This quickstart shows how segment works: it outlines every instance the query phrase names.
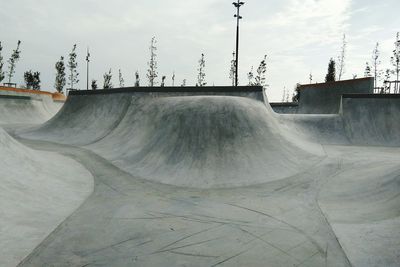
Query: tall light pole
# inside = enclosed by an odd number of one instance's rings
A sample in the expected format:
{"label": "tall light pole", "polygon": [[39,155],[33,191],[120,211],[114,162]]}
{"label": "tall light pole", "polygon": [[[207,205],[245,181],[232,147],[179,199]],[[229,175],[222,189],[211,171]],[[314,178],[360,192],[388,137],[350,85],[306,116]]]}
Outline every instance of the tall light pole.
{"label": "tall light pole", "polygon": [[89,65],[90,59],[89,59],[90,57],[89,48],[87,48],[87,54],[86,58],[87,66],[87,90],[89,90]]}
{"label": "tall light pole", "polygon": [[400,68],[399,70],[400,64],[400,34],[398,33],[397,32],[397,36],[395,44],[396,50],[395,54],[396,68],[396,79],[395,88],[396,92],[394,93],[399,93],[399,76]]}
{"label": "tall light pole", "polygon": [[237,0],[237,2],[233,2],[233,4],[237,10],[237,13],[233,16],[237,19],[236,38],[236,55],[235,78],[235,86],[238,86],[238,67],[239,49],[239,22],[242,18],[240,15],[240,8],[243,4],[244,6],[244,2],[239,2],[241,1]]}

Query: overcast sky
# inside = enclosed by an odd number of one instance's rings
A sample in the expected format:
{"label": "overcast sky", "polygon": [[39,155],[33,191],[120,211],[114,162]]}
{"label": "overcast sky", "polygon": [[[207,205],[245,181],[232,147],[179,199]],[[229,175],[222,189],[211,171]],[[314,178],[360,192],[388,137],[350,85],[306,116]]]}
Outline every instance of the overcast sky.
{"label": "overcast sky", "polygon": [[[209,85],[230,85],[229,74],[230,62],[235,45],[235,24],[232,0],[177,0],[173,1],[157,0],[140,1],[136,0],[22,0],[10,1],[2,0],[0,12],[0,39],[3,45],[3,57],[8,58],[17,41],[21,39],[21,59],[17,66],[15,82],[23,84],[23,72],[30,69],[41,72],[43,90],[54,91],[55,63],[61,55],[66,57],[74,44],[78,44],[78,52],[80,79],[79,88],[86,88],[85,52],[88,46],[91,51],[91,64],[90,79],[96,79],[101,86],[103,73],[112,68],[114,85],[118,84],[118,69],[122,70],[126,85],[134,84],[134,74],[137,69],[144,84],[149,52],[148,46],[153,35],[157,40],[158,76],[167,75],[167,86],[171,83],[172,72],[176,72],[176,85],[187,79],[188,86],[196,83],[197,67],[201,52],[206,56],[206,80]],[[329,58],[339,56],[342,36],[346,33],[348,42],[345,78],[352,78],[353,73],[362,78],[366,61],[371,61],[371,53],[377,41],[381,44],[383,67],[389,66],[389,59],[394,46],[396,32],[400,30],[400,0],[248,0],[242,8],[239,82],[244,86],[247,82],[246,74],[252,66],[257,67],[264,54],[268,54],[268,97],[275,102],[281,100],[284,86],[291,91],[297,82],[308,83],[309,72],[313,73],[314,81],[323,82]]]}

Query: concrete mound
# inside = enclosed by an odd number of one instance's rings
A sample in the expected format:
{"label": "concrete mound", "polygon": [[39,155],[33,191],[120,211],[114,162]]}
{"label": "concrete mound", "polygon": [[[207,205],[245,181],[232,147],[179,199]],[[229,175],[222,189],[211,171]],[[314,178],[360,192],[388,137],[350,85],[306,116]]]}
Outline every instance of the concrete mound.
{"label": "concrete mound", "polygon": [[186,96],[182,97],[166,97],[134,100],[124,118],[112,133],[100,141],[89,146],[89,148],[111,161],[116,165],[136,176],[172,185],[206,188],[219,187],[240,186],[266,182],[290,176],[302,171],[316,161],[318,149],[307,150],[285,138],[285,133],[280,131],[275,119],[262,102],[242,97],[220,96]]}
{"label": "concrete mound", "polygon": [[240,186],[266,182],[291,176],[308,168],[323,154],[320,146],[294,137],[285,130],[281,130],[272,110],[256,97],[247,97],[223,95],[189,95],[161,93],[125,93],[110,94],[71,95],[61,112],[43,126],[23,134],[24,137],[74,145],[84,145],[128,172],[145,179],[173,185],[202,188]]}

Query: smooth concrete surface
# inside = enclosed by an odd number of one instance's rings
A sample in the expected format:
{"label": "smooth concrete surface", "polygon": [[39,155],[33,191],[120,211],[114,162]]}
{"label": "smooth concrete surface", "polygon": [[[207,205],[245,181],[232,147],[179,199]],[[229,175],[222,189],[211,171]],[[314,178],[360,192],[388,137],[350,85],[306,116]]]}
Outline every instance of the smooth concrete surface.
{"label": "smooth concrete surface", "polygon": [[73,160],[55,153],[44,152],[33,150],[19,143],[0,128],[0,152],[2,158],[0,162],[0,266],[15,266],[28,255],[61,223],[83,203],[93,190],[93,177],[84,167]]}
{"label": "smooth concrete surface", "polygon": [[34,94],[11,91],[0,90],[0,125],[21,124],[41,124],[53,117],[58,112],[62,106],[64,102],[53,101],[51,95],[41,94]]}
{"label": "smooth concrete surface", "polygon": [[[392,140],[395,129],[391,127],[399,121],[398,113],[392,112],[400,106],[400,99],[390,99],[390,108],[382,108],[389,103],[374,102],[376,112],[365,113],[366,116],[380,116],[359,121],[358,110],[368,109],[371,104],[356,100],[349,110],[343,101],[341,113],[328,115],[281,115],[274,113],[262,92],[233,93],[222,90],[214,94],[192,90],[188,92],[146,92],[123,90],[100,92],[79,92],[69,98],[62,110],[51,120],[39,127],[17,130],[17,139],[33,151],[42,150],[67,156],[86,168],[94,176],[94,192],[31,253],[18,266],[361,266],[400,266],[399,216],[400,212],[400,146]],[[352,134],[357,127],[370,133],[362,136]],[[371,133],[379,130],[379,137]],[[381,123],[366,123],[375,120]]]}
{"label": "smooth concrete surface", "polygon": [[350,140],[354,143],[362,145],[378,145],[385,144],[391,146],[400,146],[400,117],[396,117],[400,112],[400,95],[378,95],[377,97],[373,97],[373,95],[349,95],[342,98],[341,111],[344,121],[346,133]]}

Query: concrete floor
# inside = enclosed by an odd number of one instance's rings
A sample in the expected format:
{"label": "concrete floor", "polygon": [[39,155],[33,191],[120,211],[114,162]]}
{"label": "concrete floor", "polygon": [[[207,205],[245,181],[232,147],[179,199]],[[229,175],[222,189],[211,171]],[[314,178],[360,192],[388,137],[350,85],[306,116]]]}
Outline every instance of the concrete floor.
{"label": "concrete floor", "polygon": [[[335,126],[342,127],[338,116],[285,117],[276,115],[259,99],[230,96],[147,96],[123,94],[72,97],[54,120],[32,130],[7,129],[18,145],[31,151],[54,156],[54,165],[62,162],[83,185],[76,184],[88,195],[83,194],[73,210],[62,209],[68,215],[59,226],[48,225],[49,235],[36,243],[26,244],[24,240],[14,239],[9,254],[20,253],[19,247],[31,247],[31,252],[25,251],[25,258],[18,266],[400,266],[400,146],[358,146]],[[102,99],[101,110],[90,103]],[[78,118],[84,115],[84,123],[80,124]],[[43,209],[47,209],[48,203],[41,203]],[[20,192],[29,193],[27,189],[19,188]],[[41,225],[39,220],[30,224]],[[112,117],[105,115],[112,110]],[[209,146],[203,142],[214,142]],[[4,266],[15,266],[6,262]]]}

